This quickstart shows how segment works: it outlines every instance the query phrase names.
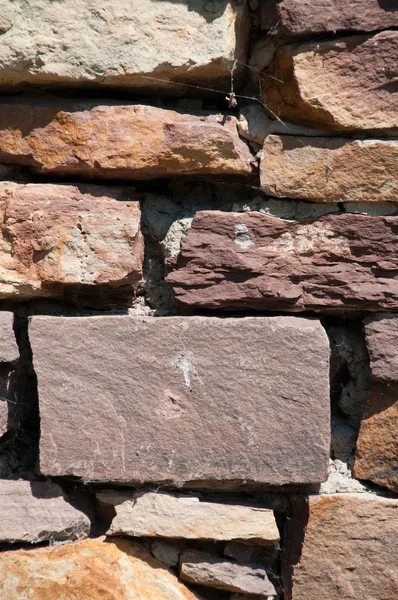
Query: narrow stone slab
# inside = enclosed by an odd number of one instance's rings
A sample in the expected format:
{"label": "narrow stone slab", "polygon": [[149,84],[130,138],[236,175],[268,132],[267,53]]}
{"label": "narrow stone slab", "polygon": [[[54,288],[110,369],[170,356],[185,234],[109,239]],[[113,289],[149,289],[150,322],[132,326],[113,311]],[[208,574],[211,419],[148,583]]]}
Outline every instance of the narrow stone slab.
{"label": "narrow stone slab", "polygon": [[[13,328],[14,320],[14,315],[12,312],[4,311],[0,311],[0,363],[7,363],[12,362],[19,358],[19,351]],[[1,182],[0,184],[0,190],[1,188]]]}
{"label": "narrow stone slab", "polygon": [[113,506],[116,513],[108,533],[113,535],[126,534],[138,537],[151,537],[219,540],[223,541],[234,540],[246,541],[255,544],[271,544],[279,541],[279,533],[272,510],[258,507],[202,501],[196,496],[175,495],[167,493],[140,492],[133,495],[129,492],[110,492],[97,493],[97,497],[100,501]]}
{"label": "narrow stone slab", "polygon": [[172,285],[178,303],[185,307],[204,307],[212,309],[299,310],[339,310],[356,309],[377,310],[384,309],[398,311],[398,217],[367,216],[358,214],[329,214],[316,219],[308,219],[295,222],[287,221],[260,213],[229,213],[213,211],[203,211],[196,214],[187,235],[182,239],[180,255],[166,279]]}
{"label": "narrow stone slab", "polygon": [[[185,87],[171,85],[172,81],[194,83],[205,87],[213,84],[229,90],[230,74],[235,58],[246,63],[246,48],[248,40],[249,22],[245,3],[222,0],[209,4],[208,0],[196,0],[189,2],[134,0],[134,7],[126,0],[64,0],[59,4],[50,3],[45,0],[37,0],[26,5],[23,0],[2,0],[2,13],[0,17],[0,42],[1,86],[13,86],[25,83],[50,86],[116,86],[158,92],[160,88],[179,95],[185,92]],[[238,75],[242,68],[239,64]]]}
{"label": "narrow stone slab", "polygon": [[0,480],[0,510],[2,517],[0,521],[0,542],[12,543],[17,542],[24,542],[37,543],[47,541],[78,540],[88,536],[90,532],[90,521],[86,515],[69,504],[62,494],[62,490],[55,484],[47,482],[33,482],[18,480]]}
{"label": "narrow stone slab", "polygon": [[[78,290],[83,287],[106,286],[111,289],[127,286],[133,289],[142,278],[143,240],[140,230],[140,210],[138,201],[131,201],[132,190],[94,186],[57,185],[49,184],[28,184],[24,185],[8,182],[0,182],[0,212],[2,223],[0,238],[0,267],[2,275],[0,285],[0,298],[14,298],[61,297],[68,290]],[[10,337],[10,317],[1,317],[8,332],[6,340]],[[15,339],[8,357],[15,357]]]}
{"label": "narrow stone slab", "polygon": [[387,487],[398,494],[398,384],[387,383],[375,383],[368,398],[362,420],[356,447],[354,474],[357,478],[371,481],[378,485]]}
{"label": "narrow stone slab", "polygon": [[359,35],[343,37],[327,41],[312,41],[307,43],[286,45],[278,49],[267,73],[277,79],[264,85],[265,103],[271,111],[282,119],[324,127],[337,131],[354,129],[361,130],[391,130],[396,136],[398,125],[398,112],[396,108],[396,65],[398,58],[398,31],[385,31],[372,35]]}
{"label": "narrow stone slab", "polygon": [[356,140],[333,138],[282,136],[269,135],[264,143],[261,167],[261,186],[266,193],[273,196],[303,199],[318,202],[396,202],[398,198],[398,142],[385,140]]}
{"label": "narrow stone slab", "polygon": [[212,587],[228,591],[255,594],[260,598],[267,598],[272,595],[276,595],[276,591],[273,585],[269,580],[266,571],[263,567],[246,565],[236,563],[226,560],[205,552],[187,549],[182,552],[180,563],[180,578],[184,581],[200,585]]}
{"label": "narrow stone slab", "polygon": [[347,2],[339,0],[311,0],[307,1],[287,0],[270,0],[260,3],[260,23],[262,28],[266,30],[276,26],[279,32],[290,35],[306,35],[320,33],[335,33],[343,30],[364,32],[381,30],[398,27],[398,8],[395,0],[351,0]]}
{"label": "narrow stone slab", "polygon": [[193,115],[145,105],[105,105],[32,102],[28,104],[19,104],[17,100],[0,103],[0,162],[30,166],[42,173],[64,174],[100,178],[119,178],[136,180],[187,174],[192,175],[250,176],[252,172],[253,157],[247,145],[239,136],[235,117],[204,113]]}
{"label": "narrow stone slab", "polygon": [[366,347],[369,355],[372,378],[377,381],[398,382],[398,319],[395,315],[389,314],[382,314],[365,318]]}
{"label": "narrow stone slab", "polygon": [[288,522],[282,578],[286,600],[304,600],[319,598],[338,600],[345,598],[352,600],[373,600],[377,598],[391,599],[398,597],[398,580],[396,566],[398,562],[398,499],[385,498],[371,494],[338,494],[326,496],[310,496],[309,507],[302,498],[297,498],[293,504],[293,511]]}
{"label": "narrow stone slab", "polygon": [[205,487],[237,483],[278,485],[324,481],[327,475],[330,436],[329,427],[329,346],[325,332],[318,321],[288,317],[231,319],[170,317],[162,318],[104,317],[67,318],[33,317],[30,323],[30,338],[38,381],[41,424],[40,469],[43,474],[81,477],[86,480],[124,482],[195,482]]}
{"label": "narrow stone slab", "polygon": [[101,537],[53,547],[4,552],[0,553],[0,587],[2,591],[2,600],[14,600],[21,596],[21,590],[29,590],[29,600],[36,600],[69,598],[97,600],[162,600],[198,600],[197,596],[191,592],[169,571],[136,542],[115,538],[111,540]]}

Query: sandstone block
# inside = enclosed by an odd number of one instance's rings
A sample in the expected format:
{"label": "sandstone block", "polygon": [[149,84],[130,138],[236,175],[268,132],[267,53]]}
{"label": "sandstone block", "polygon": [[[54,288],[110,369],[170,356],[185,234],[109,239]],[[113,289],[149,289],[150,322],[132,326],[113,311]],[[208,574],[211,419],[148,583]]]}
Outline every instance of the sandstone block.
{"label": "sandstone block", "polygon": [[372,378],[377,381],[398,382],[398,319],[394,315],[386,314],[383,314],[365,318],[365,325],[366,345],[369,355]]}
{"label": "sandstone block", "polygon": [[100,178],[115,178],[139,180],[176,175],[214,175],[249,176],[252,172],[253,157],[246,143],[238,135],[236,117],[206,114],[192,115],[156,107],[140,105],[105,105],[41,103],[20,104],[16,101],[0,103],[0,162],[31,166],[40,173],[63,174]]}
{"label": "sandstone block", "polygon": [[260,598],[267,598],[271,595],[276,595],[275,588],[269,580],[264,568],[259,566],[253,566],[234,563],[225,559],[222,559],[211,554],[195,550],[183,550],[180,561],[180,577],[183,581],[233,592],[241,592],[251,594],[255,594]]}
{"label": "sandstone block", "polygon": [[[329,600],[373,600],[377,598],[393,599],[398,597],[398,574],[395,566],[398,560],[398,499],[390,499],[370,494],[339,494],[328,496],[309,496],[309,506],[303,506],[302,499],[296,499],[288,527],[283,568],[283,578],[285,597],[289,600],[311,600],[321,598]],[[304,535],[304,541],[300,552],[300,543]]]}
{"label": "sandstone block", "polygon": [[[0,311],[0,363],[7,363],[15,361],[19,358],[19,350],[16,342],[15,335],[13,330],[14,316],[12,312],[4,311]],[[0,184],[0,190],[1,188],[1,182]]]}
{"label": "sandstone block", "polygon": [[195,483],[205,488],[217,485],[264,484],[276,485],[322,481],[327,475],[330,434],[329,429],[328,340],[319,321],[291,317],[226,319],[207,317],[191,317],[142,318],[105,316],[76,318],[32,317],[30,325],[30,338],[38,381],[41,424],[40,469],[43,474],[75,476],[94,481]]}
{"label": "sandstone block", "polygon": [[265,103],[271,111],[282,119],[324,127],[337,131],[357,129],[362,130],[389,130],[396,135],[398,128],[398,113],[395,100],[396,84],[396,66],[398,55],[398,31],[385,31],[372,35],[359,35],[343,37],[329,41],[316,41],[282,46],[277,51],[267,73],[278,80],[264,86]]}
{"label": "sandstone block", "polygon": [[[49,86],[65,85],[82,87],[105,86],[137,88],[143,91],[156,92],[160,89],[180,95],[186,91],[184,87],[171,85],[174,81],[229,88],[230,73],[235,59],[246,62],[249,23],[245,4],[240,2],[197,0],[189,2],[134,0],[134,7],[126,0],[65,0],[61,3],[54,4],[44,0],[36,0],[27,4],[22,0],[3,0],[0,21],[0,32],[7,31],[0,39],[1,86],[13,86],[26,83]],[[243,67],[238,64],[237,76]]]}
{"label": "sandstone block", "polygon": [[304,199],[319,202],[381,202],[398,200],[398,142],[385,140],[356,140],[333,138],[316,138],[270,135],[265,139],[261,165],[261,185],[266,193],[273,196]]}
{"label": "sandstone block", "polygon": [[329,214],[319,218],[290,222],[260,213],[232,213],[204,211],[197,213],[187,234],[182,240],[180,255],[166,279],[173,287],[177,301],[182,306],[215,309],[266,310],[336,310],[359,309],[376,310],[385,309],[398,310],[398,254],[398,217],[383,217],[354,214]]}
{"label": "sandstone block", "polygon": [[108,540],[104,538],[96,538],[48,548],[2,552],[0,556],[0,588],[2,592],[2,600],[15,600],[22,597],[21,591],[28,590],[30,600],[60,600],[72,598],[79,600],[137,600],[194,600],[198,597],[192,593],[171,573],[137,543],[115,538]]}
{"label": "sandstone block", "polygon": [[[143,253],[143,240],[140,230],[140,210],[138,201],[129,201],[129,190],[86,186],[39,184],[20,185],[8,182],[0,182],[0,212],[3,225],[0,237],[0,266],[2,274],[0,285],[0,298],[61,297],[67,290],[88,288],[100,285],[115,288],[126,286],[134,287],[141,280]],[[4,327],[10,332],[9,317],[1,317],[5,320]],[[15,340],[8,356],[15,356]]]}
{"label": "sandstone block", "polygon": [[279,539],[279,534],[272,509],[201,501],[198,496],[185,496],[166,493],[139,492],[133,495],[129,492],[110,492],[97,493],[97,497],[100,501],[114,506],[116,513],[108,533],[113,535],[124,534],[140,537],[154,537],[217,540],[241,540],[256,544],[276,543]]}
{"label": "sandstone block", "polygon": [[354,474],[357,478],[371,481],[381,486],[385,486],[398,494],[398,383],[375,383],[368,398],[362,420],[356,447],[356,453],[354,469]]}
{"label": "sandstone block", "polygon": [[61,489],[55,484],[47,482],[33,482],[18,480],[4,480],[0,481],[0,509],[2,517],[0,521],[0,541],[9,543],[20,542],[38,543],[46,541],[77,540],[87,537],[90,532],[90,521],[86,515],[69,504],[63,495]]}
{"label": "sandstone block", "polygon": [[270,2],[260,2],[260,22],[263,29],[269,29],[277,26],[278,32],[288,35],[306,35],[320,33],[334,33],[345,30],[365,32],[392,28],[398,26],[398,8],[395,0],[352,0],[348,2],[340,2],[340,0],[313,0],[306,2],[297,2],[297,0],[270,0]]}

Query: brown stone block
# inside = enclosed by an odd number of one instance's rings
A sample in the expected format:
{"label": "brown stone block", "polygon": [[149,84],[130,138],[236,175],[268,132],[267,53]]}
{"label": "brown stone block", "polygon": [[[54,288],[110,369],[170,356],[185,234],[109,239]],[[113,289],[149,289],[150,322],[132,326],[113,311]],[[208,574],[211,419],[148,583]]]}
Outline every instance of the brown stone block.
{"label": "brown stone block", "polygon": [[365,327],[366,345],[369,355],[372,378],[377,381],[398,382],[398,318],[394,315],[386,313],[368,317],[364,321]]}
{"label": "brown stone block", "polygon": [[40,470],[44,475],[81,477],[85,480],[133,483],[154,482],[180,484],[192,482],[207,488],[219,485],[258,484],[278,485],[318,482],[326,480],[330,440],[329,417],[329,346],[325,331],[317,320],[289,317],[230,319],[199,317],[134,318],[113,316],[72,318],[42,317],[31,318],[29,333],[38,382],[41,425]]}
{"label": "brown stone block", "polygon": [[390,600],[395,600],[398,596],[398,572],[396,568],[398,561],[398,499],[385,498],[371,494],[338,494],[325,496],[310,496],[308,506],[301,497],[293,500],[293,510],[288,523],[284,547],[283,568],[283,582],[286,600],[372,600],[384,598]]}
{"label": "brown stone block", "polygon": [[357,442],[354,470],[354,474],[357,478],[367,480],[390,489],[398,494],[398,383],[375,383],[368,398],[363,417]]}
{"label": "brown stone block", "polygon": [[308,124],[317,127],[321,126],[335,131],[352,130],[392,130],[396,134],[398,126],[398,112],[395,98],[397,90],[398,31],[385,31],[372,35],[359,35],[343,37],[329,41],[314,41],[298,44],[285,45],[278,49],[267,73],[276,78],[270,86],[268,76],[264,85],[264,101],[271,111],[282,119]]}
{"label": "brown stone block", "polygon": [[130,201],[131,191],[125,189],[90,186],[39,184],[21,185],[9,182],[0,182],[0,211],[2,222],[2,229],[0,237],[0,264],[2,275],[0,286],[0,298],[25,299],[43,297],[62,297],[65,292],[98,286],[113,288],[128,286],[133,289],[141,279],[143,254],[143,240],[140,230],[140,210],[138,201]]}
{"label": "brown stone block", "polygon": [[357,140],[333,138],[283,136],[269,135],[264,143],[260,174],[262,188],[267,194],[278,197],[296,198],[320,202],[357,202],[398,201],[398,142],[385,140]]}
{"label": "brown stone block", "polygon": [[316,219],[288,221],[257,212],[247,213],[229,213],[213,211],[197,212],[188,234],[182,239],[180,255],[166,279],[173,287],[178,304],[188,308],[276,310],[302,311],[307,310],[327,311],[352,309],[371,310],[398,310],[398,217],[367,216],[358,214],[329,214]]}
{"label": "brown stone block", "polygon": [[31,166],[41,173],[64,174],[100,178],[117,178],[138,180],[177,175],[199,175],[248,176],[252,174],[252,163],[254,159],[246,143],[239,137],[236,117],[206,114],[192,115],[150,106],[138,105],[103,105],[81,104],[77,106],[51,103],[35,102],[20,104],[16,101],[0,103],[0,162]]}

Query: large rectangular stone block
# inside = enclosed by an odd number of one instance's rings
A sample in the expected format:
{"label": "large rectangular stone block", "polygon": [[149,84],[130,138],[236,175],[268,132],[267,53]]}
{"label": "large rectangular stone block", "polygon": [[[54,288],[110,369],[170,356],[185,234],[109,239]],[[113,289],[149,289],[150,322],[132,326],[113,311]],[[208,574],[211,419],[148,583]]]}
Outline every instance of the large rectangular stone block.
{"label": "large rectangular stone block", "polygon": [[0,216],[2,223],[0,238],[0,267],[1,271],[0,298],[15,298],[22,299],[44,297],[62,297],[64,293],[75,293],[100,286],[109,290],[126,286],[132,291],[142,278],[143,238],[140,229],[140,209],[138,201],[131,200],[132,189],[79,185],[30,184],[22,185],[10,182],[0,182]]}
{"label": "large rectangular stone block", "polygon": [[247,213],[230,213],[214,211],[201,211],[196,214],[187,235],[182,240],[180,253],[166,279],[172,284],[177,300],[181,306],[215,309],[263,310],[267,309],[299,311],[308,310],[328,311],[354,309],[374,310],[387,309],[398,311],[398,217],[367,216],[359,214],[329,214],[316,219],[288,221],[257,212]]}
{"label": "large rectangular stone block", "polygon": [[40,472],[54,476],[73,476],[93,481],[196,483],[204,487],[223,483],[234,485],[238,483],[279,485],[318,482],[326,479],[329,453],[329,346],[325,332],[317,320],[288,317],[225,319],[206,317],[137,318],[104,316],[75,318],[32,317],[29,328],[34,364],[38,379],[41,426]]}
{"label": "large rectangular stone block", "polygon": [[204,112],[193,115],[157,107],[135,104],[117,105],[43,101],[24,103],[18,98],[0,102],[0,162],[29,166],[42,173],[61,174],[100,178],[114,178],[138,180],[177,175],[211,175],[250,176],[253,171],[252,165],[254,158],[245,142],[239,137],[236,117]]}
{"label": "large rectangular stone block", "polygon": [[[231,71],[235,58],[246,63],[249,24],[246,3],[226,0],[211,2],[207,0],[194,0],[179,2],[171,0],[136,0],[132,3],[127,0],[65,0],[58,2],[35,0],[27,3],[23,0],[2,0],[0,18],[0,85],[4,87],[27,83],[47,86],[117,86],[156,92],[161,89],[180,95],[184,93],[186,88],[172,85],[173,81],[196,84],[202,87],[222,86],[229,90]],[[236,76],[242,71],[242,65],[238,62]]]}

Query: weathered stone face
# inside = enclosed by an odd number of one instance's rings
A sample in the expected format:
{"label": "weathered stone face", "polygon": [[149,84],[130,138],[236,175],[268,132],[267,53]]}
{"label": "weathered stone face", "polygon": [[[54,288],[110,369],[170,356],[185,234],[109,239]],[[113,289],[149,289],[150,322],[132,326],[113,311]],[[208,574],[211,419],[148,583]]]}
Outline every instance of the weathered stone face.
{"label": "weathered stone face", "polygon": [[341,31],[345,30],[352,31],[374,31],[398,27],[398,10],[395,0],[352,0],[348,2],[342,2],[338,0],[312,0],[308,2],[302,2],[295,0],[270,0],[270,2],[260,2],[260,22],[263,29],[268,29],[272,27],[277,27],[278,31],[288,35],[305,35]]}
{"label": "weathered stone face", "polygon": [[138,201],[129,201],[129,190],[84,186],[41,184],[20,185],[8,182],[0,182],[0,211],[3,224],[0,239],[0,264],[2,275],[0,286],[0,298],[62,297],[66,289],[86,287],[105,286],[116,288],[127,285],[134,287],[141,280],[143,253],[143,239],[140,230],[140,211]]}
{"label": "weathered stone face", "polygon": [[[234,58],[246,63],[246,50],[249,24],[245,4],[223,0],[209,4],[208,0],[197,0],[186,2],[134,0],[134,8],[127,0],[67,0],[56,4],[42,0],[27,4],[20,0],[3,0],[0,21],[0,32],[8,31],[7,35],[0,38],[0,62],[2,66],[0,85],[9,86],[25,83],[50,85],[95,86],[118,86],[158,92],[162,88],[180,95],[186,92],[186,87],[168,85],[168,81],[186,82],[205,86],[222,84],[227,91]],[[238,73],[243,68],[238,64]]]}
{"label": "weathered stone face", "polygon": [[396,135],[398,124],[398,114],[395,97],[396,85],[396,66],[398,55],[398,31],[384,31],[373,35],[352,36],[339,38],[332,41],[313,41],[306,43],[282,46],[275,54],[275,59],[266,73],[276,78],[270,85],[267,78],[264,84],[265,103],[271,111],[282,119],[324,127],[337,131],[353,129],[368,130],[385,130],[392,129]]}
{"label": "weathered stone face", "polygon": [[276,590],[268,578],[265,569],[260,566],[252,566],[235,563],[228,560],[219,558],[211,554],[195,550],[187,550],[182,551],[180,566],[180,577],[183,581],[233,592],[240,592],[252,594],[256,594],[258,598],[268,598],[269,596],[276,595]]}
{"label": "weathered stone face", "polygon": [[305,199],[320,202],[357,202],[398,201],[398,142],[385,140],[354,140],[338,138],[316,138],[269,135],[265,141],[261,166],[261,184],[264,191],[271,196]]}
{"label": "weathered stone face", "polygon": [[212,175],[249,176],[252,172],[253,157],[247,145],[238,135],[236,117],[208,114],[194,115],[143,105],[99,105],[81,104],[77,106],[48,103],[19,104],[15,102],[0,104],[0,162],[32,166],[41,173],[64,174],[101,178],[117,178],[137,180],[176,175]]}
{"label": "weathered stone face", "polygon": [[371,481],[381,486],[385,486],[398,494],[398,385],[389,383],[374,383],[367,401],[356,446],[356,456],[354,470],[354,474],[357,478]]}
{"label": "weathered stone face", "polygon": [[386,314],[382,314],[372,317],[365,318],[365,326],[366,344],[369,355],[372,378],[377,381],[398,382],[398,319],[394,315]]}
{"label": "weathered stone face", "polygon": [[19,359],[19,351],[13,329],[14,316],[12,312],[6,311],[0,311],[0,363],[9,363]]}
{"label": "weathered stone face", "polygon": [[30,324],[30,338],[38,381],[41,424],[40,469],[43,474],[73,476],[95,481],[136,482],[195,482],[203,487],[212,487],[221,482],[231,485],[244,481],[248,484],[280,484],[317,482],[326,479],[330,438],[329,426],[328,339],[319,321],[287,317],[231,319],[167,317],[162,318],[98,317],[74,318],[33,317]]}
{"label": "weathered stone face", "polygon": [[177,301],[181,306],[214,309],[299,310],[334,310],[361,309],[376,310],[385,309],[398,310],[398,281],[397,277],[398,217],[374,217],[356,214],[331,214],[315,219],[291,222],[255,212],[249,214],[203,211],[196,214],[187,236],[183,238],[175,269],[166,278],[173,287]]}
{"label": "weathered stone face", "polygon": [[[306,600],[320,598],[331,600],[371,600],[382,597],[392,599],[398,596],[398,575],[395,566],[398,560],[398,499],[390,499],[370,494],[342,494],[327,496],[309,496],[309,507],[303,506],[303,499],[296,498],[288,525],[283,580],[286,600]],[[305,535],[301,553],[299,549],[300,534],[304,534],[305,528]],[[291,576],[294,584],[291,590]]]}
{"label": "weathered stone face", "polygon": [[97,498],[102,502],[114,506],[116,513],[108,533],[114,535],[124,534],[145,537],[221,540],[240,540],[260,545],[276,543],[279,539],[279,533],[272,510],[263,508],[201,501],[197,496],[178,496],[167,493],[153,492],[140,492],[133,495],[129,492],[110,492],[97,493]]}
{"label": "weathered stone face", "polygon": [[2,600],[15,600],[23,590],[29,590],[29,600],[72,598],[78,600],[104,600],[137,600],[194,600],[198,597],[192,593],[174,576],[137,543],[121,539],[96,538],[47,548],[2,552],[0,556],[0,585],[2,592]]}
{"label": "weathered stone face", "polygon": [[46,541],[77,540],[87,537],[90,532],[90,521],[86,515],[68,503],[58,485],[47,482],[12,481],[2,479],[0,483],[0,508],[2,516],[0,523],[0,542],[5,543],[23,542],[38,543]]}

